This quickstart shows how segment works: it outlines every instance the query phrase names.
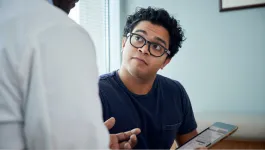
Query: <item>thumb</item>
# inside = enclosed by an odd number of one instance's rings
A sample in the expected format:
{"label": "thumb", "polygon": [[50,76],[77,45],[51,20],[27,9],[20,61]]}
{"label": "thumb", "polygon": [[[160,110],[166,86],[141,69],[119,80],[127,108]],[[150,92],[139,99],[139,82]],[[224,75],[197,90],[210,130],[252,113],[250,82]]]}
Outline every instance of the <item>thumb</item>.
{"label": "thumb", "polygon": [[110,118],[104,122],[104,123],[108,130],[110,130],[115,124],[115,119],[116,118],[112,117]]}

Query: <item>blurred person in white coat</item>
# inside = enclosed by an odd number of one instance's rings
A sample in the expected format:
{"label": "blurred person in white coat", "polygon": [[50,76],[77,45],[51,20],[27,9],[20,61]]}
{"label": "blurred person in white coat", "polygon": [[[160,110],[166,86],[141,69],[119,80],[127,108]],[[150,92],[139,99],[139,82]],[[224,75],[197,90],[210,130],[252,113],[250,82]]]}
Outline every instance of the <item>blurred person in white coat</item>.
{"label": "blurred person in white coat", "polygon": [[130,148],[134,146],[137,141],[136,136],[140,132],[138,129],[114,135],[109,135],[106,126],[110,128],[116,123],[113,118],[103,124],[102,111],[98,94],[98,73],[95,50],[92,40],[85,30],[68,18],[67,14],[75,5],[76,0],[0,0],[0,149],[91,149],[121,148]]}

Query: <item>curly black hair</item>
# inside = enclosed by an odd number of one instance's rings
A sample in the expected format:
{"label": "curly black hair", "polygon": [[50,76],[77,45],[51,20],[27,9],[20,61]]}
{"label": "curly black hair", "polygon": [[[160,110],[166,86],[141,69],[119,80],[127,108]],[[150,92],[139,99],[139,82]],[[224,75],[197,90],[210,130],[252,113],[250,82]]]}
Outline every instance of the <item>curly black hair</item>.
{"label": "curly black hair", "polygon": [[181,47],[182,43],[185,39],[183,31],[181,27],[180,26],[179,21],[174,18],[174,17],[169,15],[169,14],[165,9],[159,8],[153,8],[149,6],[148,8],[137,8],[135,13],[131,15],[128,16],[125,27],[124,28],[123,36],[126,37],[128,33],[132,32],[135,26],[141,21],[149,21],[153,24],[159,25],[164,27],[168,32],[170,36],[169,47],[169,49],[171,53],[168,58],[171,58],[178,52]]}

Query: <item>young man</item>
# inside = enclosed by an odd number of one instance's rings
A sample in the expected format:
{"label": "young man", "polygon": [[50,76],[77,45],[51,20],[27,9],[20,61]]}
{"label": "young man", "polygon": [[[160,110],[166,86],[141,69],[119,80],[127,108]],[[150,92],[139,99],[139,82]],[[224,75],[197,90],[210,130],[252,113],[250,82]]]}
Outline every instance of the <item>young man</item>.
{"label": "young man", "polygon": [[45,0],[0,0],[0,149],[87,149],[130,148],[134,146],[136,142],[136,136],[140,131],[137,129],[123,133],[109,135],[107,130],[113,127],[116,121],[112,118],[106,121],[104,126],[102,118],[102,111],[98,93],[98,73],[95,56],[95,51],[93,43],[87,32],[66,16],[73,7],[76,0],[49,0],[50,4]]}
{"label": "young man", "polygon": [[196,130],[197,126],[194,116],[190,100],[184,88],[179,82],[157,74],[158,70],[164,68],[178,51],[184,39],[183,31],[178,22],[163,9],[156,9],[149,7],[147,9],[141,8],[132,15],[129,16],[125,25],[122,43],[122,64],[120,69],[111,73],[101,76],[99,84],[100,90],[100,95],[103,106],[103,115],[105,120],[111,117],[116,118],[116,125],[109,131],[112,133],[127,131],[133,128],[140,128],[142,132],[138,137],[138,143],[135,148],[144,149],[168,149],[172,146],[174,139],[181,145],[197,134]]}

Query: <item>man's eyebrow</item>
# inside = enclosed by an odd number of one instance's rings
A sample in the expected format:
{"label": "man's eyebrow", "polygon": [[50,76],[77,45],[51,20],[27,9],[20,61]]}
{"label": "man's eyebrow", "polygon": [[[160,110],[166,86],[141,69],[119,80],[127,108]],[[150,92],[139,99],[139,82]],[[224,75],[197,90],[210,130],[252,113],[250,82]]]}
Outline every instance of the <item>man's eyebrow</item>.
{"label": "man's eyebrow", "polygon": [[158,37],[155,37],[155,39],[161,42],[166,46],[166,42],[162,39]]}
{"label": "man's eyebrow", "polygon": [[134,32],[140,32],[146,35],[147,35],[147,32],[144,30],[139,29]]}
{"label": "man's eyebrow", "polygon": [[[144,34],[144,35],[148,35],[146,31],[141,29],[137,29],[135,32],[135,33],[140,32]],[[162,42],[166,47],[166,42],[162,39],[158,37],[155,37],[156,40]]]}

